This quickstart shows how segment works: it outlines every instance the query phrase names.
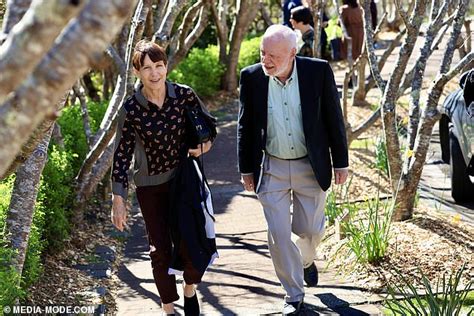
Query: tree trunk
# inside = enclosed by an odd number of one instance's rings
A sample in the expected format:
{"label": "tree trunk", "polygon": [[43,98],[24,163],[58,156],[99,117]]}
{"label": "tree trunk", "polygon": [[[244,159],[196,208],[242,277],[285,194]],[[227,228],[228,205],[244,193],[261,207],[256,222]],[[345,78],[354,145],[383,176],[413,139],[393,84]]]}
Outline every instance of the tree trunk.
{"label": "tree trunk", "polygon": [[83,86],[87,95],[91,100],[96,102],[100,102],[100,97],[98,93],[99,89],[95,87],[91,78],[91,72],[89,72],[82,77]]}
{"label": "tree trunk", "polygon": [[[14,25],[16,25],[22,18],[31,5],[32,0],[10,0],[6,2],[6,9],[5,14],[3,18],[2,33],[5,37],[10,32]],[[0,46],[2,43],[0,40]]]}
{"label": "tree trunk", "polygon": [[[90,62],[95,60],[96,56],[102,56],[102,52],[120,29],[122,24],[129,15],[135,1],[125,0],[90,1],[81,13],[62,33],[55,45],[43,59],[32,74],[22,84],[0,107],[0,175],[2,175],[11,163],[23,144],[38,125],[47,116],[54,116],[55,103],[66,90],[70,88],[77,79],[88,67]],[[28,43],[25,43],[25,50],[28,50]],[[104,16],[103,12],[108,12]]]}
{"label": "tree trunk", "polygon": [[[456,43],[461,31],[469,0],[464,0],[459,4],[454,21],[452,32],[445,51],[438,75],[436,79],[429,89],[425,107],[422,114],[418,129],[412,156],[412,162],[405,168],[400,187],[400,192],[407,192],[416,191],[422,172],[425,163],[434,124],[438,121],[441,116],[437,108],[442,91],[447,82],[462,70],[468,63],[474,59],[474,53],[470,53],[448,72],[456,46]],[[395,211],[392,217],[396,220],[404,220],[412,217],[415,195],[414,194],[403,196],[407,199],[404,204],[396,205]]]}
{"label": "tree trunk", "polygon": [[[201,36],[208,24],[209,16],[209,9],[210,5],[205,1],[195,2],[195,4],[189,8],[185,15],[182,23],[174,37],[175,38],[170,46],[170,51],[168,63],[168,71],[173,70],[182,60],[200,36]],[[197,16],[198,18],[195,26],[193,27],[193,22]]]}
{"label": "tree trunk", "polygon": [[13,258],[12,263],[16,271],[21,275],[27,251],[29,237],[33,218],[40,179],[42,172],[47,160],[47,154],[52,128],[50,128],[45,134],[43,139],[30,157],[26,161],[23,165],[18,168],[6,220],[6,229],[8,242],[11,248],[17,251]]}
{"label": "tree trunk", "polygon": [[34,69],[40,60],[51,47],[54,41],[64,27],[70,20],[70,19],[78,14],[81,7],[71,1],[54,0],[54,1],[39,0],[33,2],[31,9],[25,14],[23,18],[9,34],[5,42],[0,48],[0,102],[4,101],[7,94],[15,90]]}
{"label": "tree trunk", "polygon": [[230,36],[231,40],[230,45],[226,67],[226,70],[223,75],[223,88],[225,91],[232,92],[236,91],[238,84],[237,73],[238,59],[242,42],[250,24],[254,19],[258,11],[258,0],[237,0],[237,15],[234,21]]}
{"label": "tree trunk", "polygon": [[88,111],[86,98],[83,87],[81,86],[79,82],[76,82],[73,87],[74,94],[77,96],[80,102],[81,114],[83,125],[84,130],[88,147],[90,149],[92,145],[92,133],[90,124],[90,120]]}
{"label": "tree trunk", "polygon": [[357,86],[353,94],[353,102],[352,100],[353,105],[357,106],[362,105],[366,105],[367,103],[366,99],[365,82],[365,70],[367,62],[367,58],[366,54],[363,54],[359,56],[360,60],[360,61],[357,67]]}
{"label": "tree trunk", "polygon": [[426,6],[425,0],[417,0],[411,16],[407,31],[407,36],[404,43],[401,48],[394,70],[389,79],[382,100],[382,114],[384,131],[387,147],[387,153],[389,164],[390,175],[393,193],[398,190],[398,185],[402,172],[402,161],[399,137],[398,135],[396,111],[396,101],[398,97],[398,91],[401,80],[407,64],[413,50],[418,34],[424,14]]}

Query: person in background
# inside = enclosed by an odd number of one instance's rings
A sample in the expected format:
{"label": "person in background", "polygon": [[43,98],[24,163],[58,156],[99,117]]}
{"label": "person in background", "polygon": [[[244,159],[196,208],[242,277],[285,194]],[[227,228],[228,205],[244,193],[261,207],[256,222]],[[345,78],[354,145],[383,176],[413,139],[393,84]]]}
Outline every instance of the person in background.
{"label": "person in background", "polygon": [[[197,157],[211,149],[211,140],[198,149],[190,149],[186,142],[185,113],[186,107],[194,108],[203,107],[194,91],[190,87],[167,81],[167,57],[165,51],[154,42],[143,40],[136,44],[132,59],[134,75],[140,79],[141,84],[134,94],[125,101],[120,112],[117,130],[112,175],[112,186],[113,192],[111,218],[112,222],[119,230],[123,230],[127,217],[126,201],[129,187],[128,173],[132,160],[134,160],[134,182],[136,186],[136,193],[145,224],[150,250],[150,256],[154,279],[161,299],[163,312],[174,315],[174,302],[179,299],[176,286],[175,275],[168,273],[172,257],[172,247],[170,223],[170,184],[181,161],[189,155]],[[184,315],[199,315],[200,310],[194,284],[200,283],[202,274],[194,268],[184,241],[179,246],[179,256],[184,264]]]}
{"label": "person in background", "polygon": [[377,19],[378,21],[377,14],[377,8],[376,4],[374,0],[371,0],[370,3],[371,20],[372,26],[372,30],[375,30],[377,26]]}
{"label": "person in background", "polygon": [[[325,218],[324,214],[326,191],[330,187],[333,170],[336,184],[344,184],[348,175],[348,149],[344,122],[333,72],[327,61],[296,56],[297,50],[296,33],[283,25],[272,25],[266,30],[261,43],[261,62],[244,68],[240,77],[240,103],[237,132],[237,143],[239,170],[245,190],[255,192],[262,206],[268,226],[268,245],[275,271],[286,293],[282,315],[298,315],[304,306],[304,282],[312,288],[318,284],[318,272],[315,264],[316,248],[324,236]],[[299,237],[295,243],[291,237],[292,232]]]}
{"label": "person in background", "polygon": [[291,13],[291,9],[302,5],[302,1],[300,0],[284,0],[282,5],[283,21],[283,25],[292,28],[291,22],[290,21]]}
{"label": "person in background", "polygon": [[[294,29],[301,34],[301,43],[299,46],[298,55],[308,57],[314,57],[313,50],[314,37],[313,20],[313,16],[309,7],[301,6],[291,9],[291,16],[290,21]],[[328,23],[328,18],[324,12],[323,20],[323,24],[321,28],[320,44],[321,46],[321,58],[328,59],[327,52],[327,35],[325,29]]]}
{"label": "person in background", "polygon": [[[363,19],[363,12],[361,8],[358,4],[357,0],[343,0],[343,5],[340,9],[340,18],[346,29],[349,37],[352,39],[352,59],[355,60],[361,55],[364,38]],[[342,48],[342,55],[344,59],[347,58],[347,40],[346,42],[343,37]]]}
{"label": "person in background", "polygon": [[295,31],[299,31],[301,35],[301,44],[299,47],[297,55],[301,56],[308,57],[313,57],[314,30],[310,23],[312,21],[313,17],[309,8],[302,6],[291,9],[291,16],[290,21]]}

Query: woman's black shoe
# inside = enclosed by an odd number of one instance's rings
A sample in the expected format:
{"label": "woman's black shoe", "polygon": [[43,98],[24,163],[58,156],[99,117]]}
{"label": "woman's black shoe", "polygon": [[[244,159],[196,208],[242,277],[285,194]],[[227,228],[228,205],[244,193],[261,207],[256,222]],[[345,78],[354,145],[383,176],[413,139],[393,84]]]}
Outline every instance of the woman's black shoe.
{"label": "woman's black shoe", "polygon": [[190,316],[195,316],[200,315],[200,309],[196,292],[193,296],[189,298],[183,295],[184,297],[184,311],[185,315]]}

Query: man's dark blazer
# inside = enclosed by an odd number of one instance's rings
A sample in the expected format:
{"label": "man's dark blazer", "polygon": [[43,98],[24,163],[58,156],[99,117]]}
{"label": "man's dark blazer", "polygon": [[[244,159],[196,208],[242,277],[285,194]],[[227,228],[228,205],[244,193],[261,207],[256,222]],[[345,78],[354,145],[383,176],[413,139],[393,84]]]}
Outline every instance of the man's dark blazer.
{"label": "man's dark blazer", "polygon": [[[322,189],[326,191],[330,186],[332,174],[332,165],[336,168],[343,168],[348,167],[348,151],[346,135],[341,108],[332,70],[327,62],[322,60],[297,56],[296,59],[303,124],[303,128],[309,160],[317,180]],[[267,135],[267,110],[269,77],[264,74],[261,64],[256,64],[245,68],[241,71],[240,84],[240,104],[237,134],[239,169],[240,173],[253,173],[255,183],[258,187]]]}

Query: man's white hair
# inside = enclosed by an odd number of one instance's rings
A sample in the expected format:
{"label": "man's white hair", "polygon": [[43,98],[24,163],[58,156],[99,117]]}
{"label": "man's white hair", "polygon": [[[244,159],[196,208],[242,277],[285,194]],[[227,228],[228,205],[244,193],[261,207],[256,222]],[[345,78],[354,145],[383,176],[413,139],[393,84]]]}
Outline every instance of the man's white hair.
{"label": "man's white hair", "polygon": [[297,49],[297,38],[296,34],[293,30],[286,26],[278,24],[275,24],[268,27],[263,36],[263,39],[270,38],[287,42],[290,47],[290,49],[294,48]]}

